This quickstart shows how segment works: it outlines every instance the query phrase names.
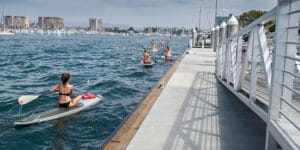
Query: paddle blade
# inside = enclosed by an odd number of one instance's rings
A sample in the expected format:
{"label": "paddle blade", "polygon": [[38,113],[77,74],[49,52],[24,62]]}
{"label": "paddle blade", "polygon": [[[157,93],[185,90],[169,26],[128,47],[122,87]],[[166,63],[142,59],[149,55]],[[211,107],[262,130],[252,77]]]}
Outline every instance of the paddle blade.
{"label": "paddle blade", "polygon": [[38,98],[40,96],[36,95],[24,95],[20,97],[19,96],[18,102],[20,105],[24,105]]}

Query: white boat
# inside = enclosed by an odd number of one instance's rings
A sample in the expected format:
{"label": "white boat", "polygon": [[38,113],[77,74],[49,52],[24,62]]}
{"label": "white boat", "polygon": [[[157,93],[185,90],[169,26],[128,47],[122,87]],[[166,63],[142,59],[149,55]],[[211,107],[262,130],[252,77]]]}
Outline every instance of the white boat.
{"label": "white boat", "polygon": [[4,36],[9,35],[14,35],[14,33],[12,32],[4,31],[0,31],[0,35],[6,35]]}

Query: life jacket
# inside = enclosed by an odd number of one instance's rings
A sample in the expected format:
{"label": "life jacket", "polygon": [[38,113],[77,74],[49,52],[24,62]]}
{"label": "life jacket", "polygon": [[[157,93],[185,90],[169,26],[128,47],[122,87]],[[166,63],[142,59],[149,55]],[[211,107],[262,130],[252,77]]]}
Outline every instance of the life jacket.
{"label": "life jacket", "polygon": [[89,93],[85,94],[83,94],[82,97],[82,99],[91,99],[96,98],[96,95]]}

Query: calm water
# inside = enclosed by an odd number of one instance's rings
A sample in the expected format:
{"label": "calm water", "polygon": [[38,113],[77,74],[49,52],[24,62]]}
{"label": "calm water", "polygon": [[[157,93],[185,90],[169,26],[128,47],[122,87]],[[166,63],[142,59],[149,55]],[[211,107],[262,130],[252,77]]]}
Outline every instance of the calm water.
{"label": "calm water", "polygon": [[[16,149],[20,148],[37,149],[99,148],[103,147],[103,145],[122,122],[143,99],[147,94],[155,83],[161,78],[172,65],[159,58],[160,52],[155,53],[158,63],[152,68],[143,68],[140,63],[143,49],[138,44],[144,45],[145,47],[150,48],[150,42],[153,38],[158,44],[160,40],[168,41],[173,53],[173,56],[176,60],[187,47],[188,39],[180,37],[174,37],[170,40],[169,37],[149,37],[145,36],[133,37],[91,35],[57,36],[18,36],[0,37],[0,110],[0,149]],[[42,97],[28,104],[23,106],[21,115],[19,115],[19,107],[17,100],[19,96],[29,94],[38,94],[47,90],[60,81],[60,76],[62,72],[71,72],[71,84],[81,83],[89,80],[90,84],[85,84],[75,87],[75,95],[89,92],[102,95],[104,97],[104,101],[89,109],[66,118],[46,122],[23,127],[14,127],[13,122],[22,117],[56,107],[58,94],[50,94]]]}

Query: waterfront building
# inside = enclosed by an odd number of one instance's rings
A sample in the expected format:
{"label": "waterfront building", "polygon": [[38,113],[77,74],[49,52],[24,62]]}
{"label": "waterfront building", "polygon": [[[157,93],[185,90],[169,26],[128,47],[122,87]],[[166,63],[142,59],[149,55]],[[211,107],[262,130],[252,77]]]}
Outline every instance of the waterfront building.
{"label": "waterfront building", "polygon": [[40,29],[47,30],[60,30],[64,28],[64,19],[60,17],[49,17],[42,16],[38,17],[38,24]]}
{"label": "waterfront building", "polygon": [[89,30],[92,31],[96,32],[101,31],[102,31],[102,20],[100,19],[94,18],[90,18],[89,21]]}
{"label": "waterfront building", "polygon": [[29,24],[29,17],[23,16],[4,16],[4,19],[5,27],[9,29],[28,29],[30,27]]}

